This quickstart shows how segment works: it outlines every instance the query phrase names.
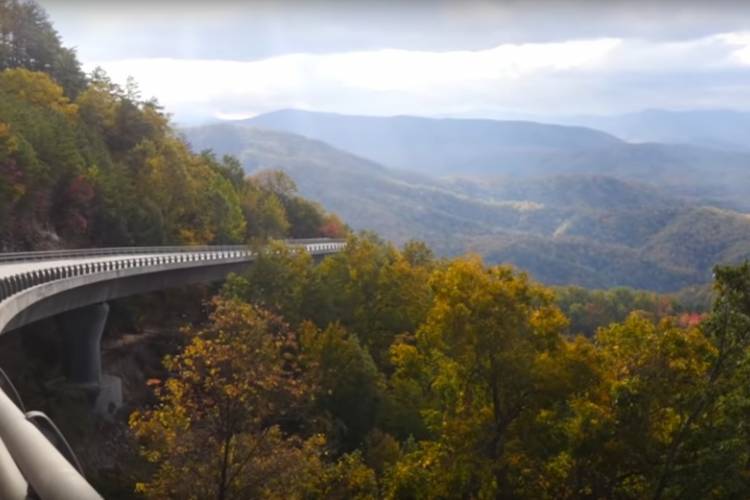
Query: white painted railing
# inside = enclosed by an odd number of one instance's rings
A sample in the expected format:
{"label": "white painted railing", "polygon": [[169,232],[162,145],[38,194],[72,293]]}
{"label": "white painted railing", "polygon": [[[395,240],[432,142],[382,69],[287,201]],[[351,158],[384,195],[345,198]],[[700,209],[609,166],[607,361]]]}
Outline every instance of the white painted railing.
{"label": "white painted railing", "polygon": [[[241,258],[250,259],[255,256],[248,246],[184,246],[182,247],[133,247],[10,253],[0,254],[0,271],[4,265],[39,262],[38,266],[26,271],[0,277],[0,302],[21,291],[43,283],[79,276],[122,269],[155,267],[167,264],[186,263],[198,261],[216,261]],[[339,240],[311,239],[309,240],[286,240],[289,247],[304,248],[312,255],[316,255],[339,252],[346,244]],[[65,265],[54,265],[54,261],[66,261]]]}

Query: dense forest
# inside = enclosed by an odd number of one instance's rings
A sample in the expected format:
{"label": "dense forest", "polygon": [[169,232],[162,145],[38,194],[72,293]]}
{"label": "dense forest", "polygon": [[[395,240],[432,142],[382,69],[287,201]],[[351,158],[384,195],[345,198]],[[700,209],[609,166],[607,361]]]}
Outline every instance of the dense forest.
{"label": "dense forest", "polygon": [[[0,0],[0,241],[4,250],[79,246],[265,242],[285,237],[348,236],[346,251],[319,261],[274,241],[242,275],[231,275],[202,308],[191,291],[174,292],[170,299],[149,306],[191,312],[191,322],[172,334],[158,373],[140,387],[150,395],[137,409],[126,407],[118,422],[98,423],[87,438],[102,455],[83,458],[91,481],[108,498],[267,499],[616,499],[746,498],[750,489],[750,266],[717,267],[712,291],[698,289],[687,299],[625,289],[593,291],[572,287],[549,289],[508,265],[485,265],[477,255],[438,259],[426,244],[412,240],[399,248],[370,233],[352,235],[337,217],[297,195],[293,181],[280,172],[264,171],[247,178],[234,158],[189,150],[156,102],[141,98],[134,82],[121,89],[100,70],[84,76],[72,50],[64,49],[42,10],[34,3]],[[24,337],[26,353],[37,363],[50,363],[30,335]],[[69,414],[60,423],[64,429],[81,423]]]}
{"label": "dense forest", "polygon": [[[743,498],[750,489],[748,411],[750,267],[717,268],[713,309],[704,316],[675,314],[668,302],[622,291],[590,297],[572,290],[561,293],[565,305],[588,304],[603,309],[590,321],[604,321],[591,337],[575,335],[553,292],[507,266],[486,266],[475,256],[438,261],[422,243],[409,243],[401,251],[368,235],[350,238],[347,250],[316,265],[309,256],[283,249],[265,255],[243,276],[232,277],[213,300],[209,321],[184,331],[184,350],[165,359],[166,379],[152,381],[157,403],[130,416],[130,425],[152,470],[137,486],[148,498],[382,498],[405,499],[462,498]],[[609,324],[624,313],[624,321]]]}
{"label": "dense forest", "polygon": [[34,2],[0,1],[0,199],[0,248],[7,250],[82,246],[241,243],[261,238],[341,236],[345,229],[337,218],[297,195],[294,183],[279,172],[264,172],[247,179],[237,161],[231,157],[217,158],[209,152],[193,153],[169,124],[169,118],[154,100],[142,98],[133,80],[124,88],[114,84],[101,69],[84,76],[73,51],[60,45],[60,40],[41,9]]}

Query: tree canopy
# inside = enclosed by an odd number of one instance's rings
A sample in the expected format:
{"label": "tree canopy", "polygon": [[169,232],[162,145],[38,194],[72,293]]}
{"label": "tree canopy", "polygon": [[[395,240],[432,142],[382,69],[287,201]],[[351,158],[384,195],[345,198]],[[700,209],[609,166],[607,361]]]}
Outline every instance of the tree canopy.
{"label": "tree canopy", "polygon": [[[249,324],[236,329],[218,321],[216,314],[291,319],[276,343],[274,370],[289,369],[286,380],[300,388],[299,400],[264,395],[246,412],[259,422],[256,435],[280,429],[279,461],[291,443],[300,451],[311,438],[322,441],[305,459],[330,472],[318,472],[316,491],[367,491],[363,498],[424,499],[447,498],[633,498],[740,498],[750,490],[750,435],[744,423],[750,407],[750,390],[747,386],[750,320],[750,266],[717,268],[713,309],[697,321],[685,322],[681,312],[665,310],[656,315],[636,307],[621,320],[604,322],[591,336],[573,335],[554,291],[505,266],[487,266],[476,256],[436,261],[422,244],[411,243],[399,249],[366,234],[349,238],[347,250],[316,265],[308,256],[279,247],[266,255],[244,276],[235,276],[224,286],[208,331],[223,331],[226,344],[241,343],[228,351],[240,361],[231,368],[258,384],[263,362],[252,358],[265,352],[243,336],[257,330]],[[177,445],[145,439],[144,453],[163,465]],[[167,360],[176,380],[163,385],[186,384],[179,394],[200,395],[190,384],[206,387],[206,381],[184,380],[184,367]],[[312,484],[301,471],[299,480],[287,484],[283,495],[293,497]],[[133,421],[138,433],[168,419],[148,414]],[[354,467],[349,480],[332,486],[330,474],[342,467]],[[155,412],[182,409],[159,389],[160,404]],[[184,356],[212,337],[203,332],[193,336]],[[267,416],[270,409],[289,412],[282,418]],[[246,346],[250,346],[253,354],[241,360]],[[222,454],[213,450],[210,460],[219,460]]]}
{"label": "tree canopy", "polygon": [[[246,178],[234,157],[217,158],[209,151],[194,153],[174,131],[156,102],[140,100],[133,83],[124,91],[99,70],[90,75],[87,85],[72,101],[51,75],[21,67],[0,71],[0,200],[0,247],[7,249],[27,249],[63,246],[192,244],[227,244],[288,237],[343,236],[347,230],[336,217],[297,195],[292,181],[280,171]],[[267,182],[269,175],[277,178],[276,184]],[[285,184],[289,187],[282,191],[277,186]]]}

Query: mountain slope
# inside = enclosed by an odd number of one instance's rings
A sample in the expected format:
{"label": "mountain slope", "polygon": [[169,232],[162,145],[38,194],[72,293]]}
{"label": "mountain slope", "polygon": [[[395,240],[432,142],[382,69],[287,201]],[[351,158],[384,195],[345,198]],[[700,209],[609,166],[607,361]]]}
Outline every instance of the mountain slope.
{"label": "mountain slope", "polygon": [[433,176],[470,177],[488,179],[504,179],[566,174],[606,175],[668,189],[701,202],[742,210],[750,210],[750,201],[746,195],[750,190],[750,153],[718,150],[692,145],[649,143],[628,143],[593,129],[515,121],[436,119],[408,117],[366,117],[288,110],[258,116],[239,123],[289,132],[324,141],[336,147],[392,168],[409,170]]}
{"label": "mountain slope", "polygon": [[[213,148],[218,153],[236,153],[248,173],[268,168],[285,170],[295,180],[302,195],[315,200],[340,214],[353,228],[373,230],[398,244],[413,238],[425,240],[443,256],[476,250],[492,262],[509,262],[527,270],[537,278],[549,283],[605,287],[623,285],[665,291],[708,281],[713,263],[736,261],[750,256],[750,218],[727,210],[697,207],[692,203],[649,186],[600,175],[571,174],[490,182],[464,179],[436,180],[420,174],[398,172],[317,141],[298,136],[239,124],[223,124],[184,130],[195,149]],[[719,232],[713,227],[726,227]]]}
{"label": "mountain slope", "polygon": [[483,255],[491,262],[511,262],[520,268],[529,270],[536,279],[551,284],[573,284],[590,288],[606,288],[622,286],[659,291],[677,290],[691,284],[705,282],[701,272],[676,268],[656,262],[635,248],[572,237],[548,238],[534,236],[510,237],[503,238],[492,235],[471,240],[469,248]]}
{"label": "mountain slope", "polygon": [[[525,222],[528,207],[517,204],[472,199],[420,176],[404,176],[369,161],[331,147],[324,143],[299,136],[247,126],[224,124],[184,129],[187,138],[195,150],[210,148],[221,154],[235,154],[249,173],[267,169],[280,169],[286,171],[295,181],[302,195],[320,202],[329,209],[339,213],[353,228],[373,230],[394,241],[403,242],[409,239],[423,239],[433,244],[443,253],[460,253],[463,248],[463,238],[468,235],[485,234],[498,228],[517,228],[531,225]],[[560,222],[556,219],[547,224],[550,229]]]}
{"label": "mountain slope", "polygon": [[[695,207],[677,210],[669,210],[653,214],[657,223],[639,225],[639,220],[649,212],[625,214],[630,223],[615,225],[618,230],[597,234],[608,222],[598,221],[600,227],[592,230],[597,224],[595,220],[579,220],[563,234],[544,237],[533,235],[516,235],[512,237],[484,236],[469,241],[469,248],[482,254],[492,261],[508,261],[531,271],[536,278],[549,283],[574,283],[585,287],[603,288],[625,286],[663,291],[671,291],[690,285],[710,282],[715,264],[736,264],[750,258],[750,221],[746,215],[710,207]],[[631,234],[634,228],[637,237],[625,242],[624,234]],[[623,218],[623,214],[612,214],[612,218]],[[616,238],[606,238],[606,234],[615,234]]]}

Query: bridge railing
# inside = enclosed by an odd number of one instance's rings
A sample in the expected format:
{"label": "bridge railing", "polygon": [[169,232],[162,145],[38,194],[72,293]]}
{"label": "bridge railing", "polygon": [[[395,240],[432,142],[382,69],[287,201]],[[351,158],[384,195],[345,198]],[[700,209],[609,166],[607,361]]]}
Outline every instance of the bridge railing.
{"label": "bridge railing", "polygon": [[[137,268],[145,268],[175,264],[209,261],[243,259],[253,259],[256,253],[247,246],[239,245],[229,246],[173,246],[151,247],[117,247],[97,249],[10,253],[0,254],[0,265],[28,262],[75,259],[81,261],[57,266],[42,266],[38,269],[14,274],[0,278],[0,302],[15,294],[34,286],[58,280],[97,273]],[[290,247],[304,248],[313,255],[332,253],[340,251],[344,244],[342,240],[318,239],[285,240]],[[120,259],[95,260],[101,257],[123,257]]]}
{"label": "bridge railing", "polygon": [[[8,252],[0,253],[0,264],[14,262],[81,258],[125,255],[165,253],[181,253],[247,249],[248,245],[192,245],[188,246],[149,246],[127,247],[108,247],[89,249],[73,249],[42,251],[20,252]],[[324,238],[281,240],[291,246],[303,246],[320,244],[341,243],[343,241]]]}

